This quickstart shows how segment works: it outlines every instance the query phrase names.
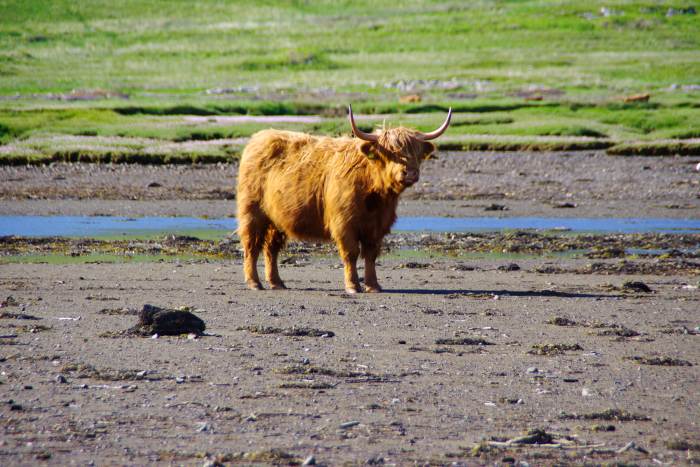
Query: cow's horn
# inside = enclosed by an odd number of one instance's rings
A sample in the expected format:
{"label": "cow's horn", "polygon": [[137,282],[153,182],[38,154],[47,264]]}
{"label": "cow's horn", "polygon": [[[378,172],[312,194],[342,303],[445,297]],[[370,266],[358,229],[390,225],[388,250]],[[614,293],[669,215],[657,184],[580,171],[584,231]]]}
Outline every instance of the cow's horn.
{"label": "cow's horn", "polygon": [[446,131],[449,126],[452,114],[452,110],[453,109],[449,108],[447,117],[442,125],[436,130],[432,132],[428,133],[419,133],[420,138],[425,141],[434,139],[440,136]]}
{"label": "cow's horn", "polygon": [[353,133],[357,138],[367,141],[372,142],[378,142],[378,136],[370,133],[366,133],[358,129],[355,123],[354,119],[351,105],[349,105],[349,118]]}

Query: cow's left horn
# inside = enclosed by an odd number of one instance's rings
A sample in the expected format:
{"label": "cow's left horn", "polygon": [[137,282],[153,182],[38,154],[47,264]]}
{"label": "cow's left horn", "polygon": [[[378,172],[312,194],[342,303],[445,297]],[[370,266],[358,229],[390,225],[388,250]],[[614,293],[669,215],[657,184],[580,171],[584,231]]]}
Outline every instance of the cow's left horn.
{"label": "cow's left horn", "polygon": [[449,108],[447,117],[442,125],[436,130],[432,132],[428,133],[419,133],[419,137],[423,140],[428,141],[426,140],[431,140],[437,138],[445,132],[449,126],[452,114],[451,108]]}
{"label": "cow's left horn", "polygon": [[378,142],[378,136],[374,134],[364,132],[358,129],[355,123],[354,119],[351,105],[349,105],[349,118],[353,133],[357,138],[367,141],[372,142]]}

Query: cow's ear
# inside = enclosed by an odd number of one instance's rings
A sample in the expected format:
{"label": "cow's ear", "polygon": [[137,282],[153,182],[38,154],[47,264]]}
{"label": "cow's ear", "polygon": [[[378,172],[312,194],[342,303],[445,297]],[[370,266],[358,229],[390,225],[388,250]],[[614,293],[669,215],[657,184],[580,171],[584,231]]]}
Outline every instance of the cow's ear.
{"label": "cow's ear", "polygon": [[361,144],[360,149],[363,154],[369,159],[374,159],[378,158],[378,154],[376,150],[376,143],[366,141]]}
{"label": "cow's ear", "polygon": [[433,153],[436,151],[436,147],[433,143],[429,142],[423,142],[423,159],[429,159],[436,158]]}

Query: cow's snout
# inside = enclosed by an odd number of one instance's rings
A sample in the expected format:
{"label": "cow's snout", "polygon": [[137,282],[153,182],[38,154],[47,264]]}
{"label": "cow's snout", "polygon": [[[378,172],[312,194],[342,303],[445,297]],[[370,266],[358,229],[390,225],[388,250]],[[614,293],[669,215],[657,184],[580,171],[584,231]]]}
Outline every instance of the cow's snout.
{"label": "cow's snout", "polygon": [[403,183],[408,186],[409,185],[415,184],[419,179],[419,171],[415,169],[409,168],[403,171]]}

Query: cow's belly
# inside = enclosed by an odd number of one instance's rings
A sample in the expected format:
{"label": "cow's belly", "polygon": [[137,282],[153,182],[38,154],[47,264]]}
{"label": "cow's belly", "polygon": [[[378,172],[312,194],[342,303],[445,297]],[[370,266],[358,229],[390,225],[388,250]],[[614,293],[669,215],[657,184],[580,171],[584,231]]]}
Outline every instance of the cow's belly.
{"label": "cow's belly", "polygon": [[264,205],[264,210],[276,228],[282,231],[290,238],[301,240],[330,240],[330,234],[324,225],[323,214],[316,204],[307,199],[297,198],[292,194],[285,194],[278,193],[271,196],[267,196]]}

